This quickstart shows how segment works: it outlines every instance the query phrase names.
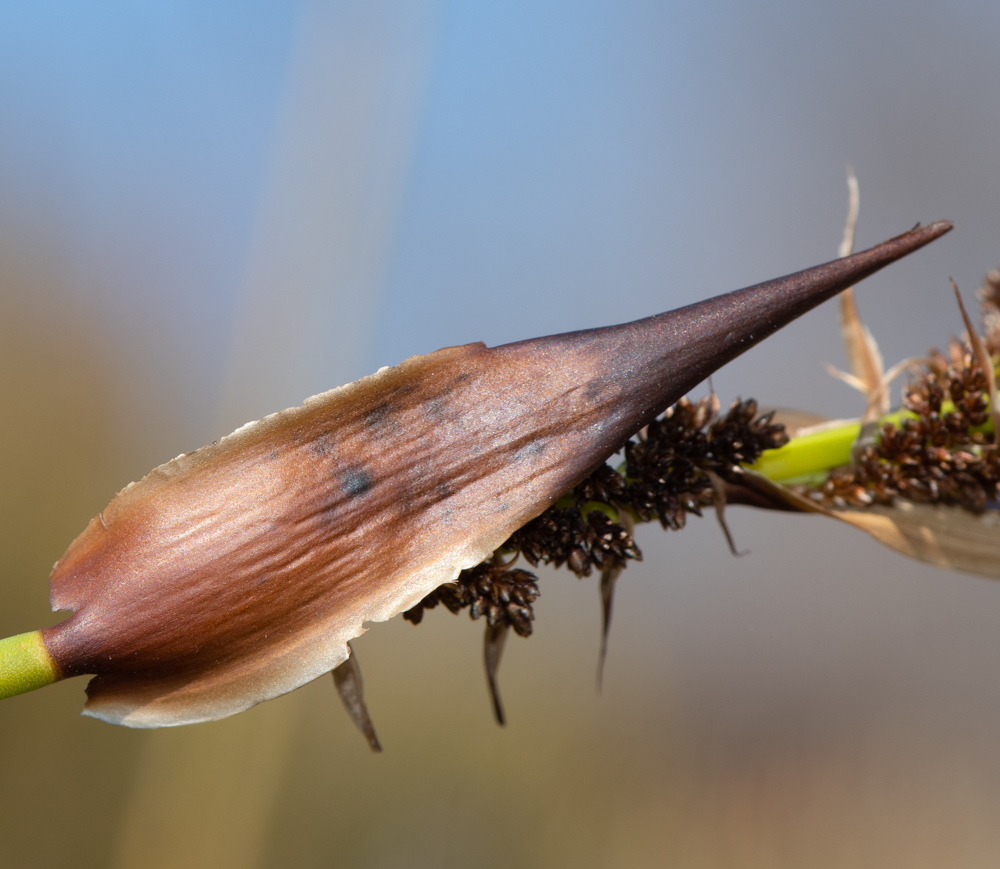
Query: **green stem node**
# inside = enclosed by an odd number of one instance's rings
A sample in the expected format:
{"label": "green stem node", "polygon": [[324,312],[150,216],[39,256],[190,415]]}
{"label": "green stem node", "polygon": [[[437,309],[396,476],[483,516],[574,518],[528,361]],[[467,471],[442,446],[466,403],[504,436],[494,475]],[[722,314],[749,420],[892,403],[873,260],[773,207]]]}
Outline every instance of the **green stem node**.
{"label": "green stem node", "polygon": [[57,664],[48,653],[42,638],[41,631],[35,631],[6,638],[0,640],[0,699],[9,697],[49,685],[61,679],[62,675]]}
{"label": "green stem node", "polygon": [[[849,464],[851,457],[851,449],[861,430],[860,420],[854,420],[840,425],[793,438],[784,446],[777,449],[764,451],[756,463],[747,467],[775,481],[790,484],[815,482],[834,468]],[[904,419],[917,419],[916,414],[903,410],[881,418],[880,426],[890,422],[898,428]],[[992,433],[992,423],[989,421],[983,425],[972,428],[972,432]],[[952,412],[955,406],[950,402],[942,402],[941,414]]]}

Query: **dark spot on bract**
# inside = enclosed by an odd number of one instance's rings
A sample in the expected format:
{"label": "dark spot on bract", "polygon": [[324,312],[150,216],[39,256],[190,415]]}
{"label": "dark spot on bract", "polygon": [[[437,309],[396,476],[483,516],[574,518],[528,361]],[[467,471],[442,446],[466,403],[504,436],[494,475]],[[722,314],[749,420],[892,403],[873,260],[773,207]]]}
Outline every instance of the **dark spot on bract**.
{"label": "dark spot on bract", "polygon": [[600,399],[606,388],[606,382],[597,379],[587,382],[585,389],[585,397],[588,402],[596,402]]}
{"label": "dark spot on bract", "polygon": [[332,437],[326,433],[317,437],[310,445],[311,450],[315,455],[324,456],[330,452],[332,447]]}
{"label": "dark spot on bract", "polygon": [[511,462],[519,462],[534,459],[542,455],[546,451],[547,443],[540,441],[534,441],[518,450],[511,455]]}
{"label": "dark spot on bract", "polygon": [[360,466],[352,466],[341,471],[341,482],[344,492],[351,497],[356,497],[364,494],[370,490],[374,483],[374,479],[369,471]]}
{"label": "dark spot on bract", "polygon": [[394,409],[390,402],[386,402],[381,403],[370,410],[366,416],[365,421],[366,426],[378,433],[386,431],[396,431],[400,425],[394,416]]}

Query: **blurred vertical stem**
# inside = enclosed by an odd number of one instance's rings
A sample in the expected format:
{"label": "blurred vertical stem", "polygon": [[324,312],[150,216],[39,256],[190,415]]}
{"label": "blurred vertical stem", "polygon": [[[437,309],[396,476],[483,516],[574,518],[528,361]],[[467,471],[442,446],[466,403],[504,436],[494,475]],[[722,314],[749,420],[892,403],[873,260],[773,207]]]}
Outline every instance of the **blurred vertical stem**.
{"label": "blurred vertical stem", "polygon": [[[254,236],[250,246],[217,427],[223,432],[272,408],[298,404],[301,398],[362,375],[400,206],[435,45],[438,0],[381,0],[356,5],[309,0],[302,8],[299,33]],[[295,739],[308,702],[338,702],[328,679],[328,698],[299,692],[211,726],[146,735],[119,832],[113,869],[238,869],[287,864],[272,849],[271,831],[282,802],[284,774],[294,753],[310,750]]]}

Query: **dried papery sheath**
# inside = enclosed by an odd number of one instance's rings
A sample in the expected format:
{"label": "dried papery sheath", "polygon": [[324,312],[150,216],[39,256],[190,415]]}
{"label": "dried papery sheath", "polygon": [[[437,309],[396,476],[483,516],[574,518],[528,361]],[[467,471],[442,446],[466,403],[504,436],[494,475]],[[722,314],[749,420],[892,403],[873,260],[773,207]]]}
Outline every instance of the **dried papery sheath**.
{"label": "dried papery sheath", "polygon": [[[68,676],[92,674],[86,713],[111,722],[142,727],[183,724],[225,717],[333,671],[348,658],[347,642],[363,634],[365,622],[383,621],[413,607],[430,593],[491,556],[512,534],[551,506],[709,374],[805,311],[948,231],[952,225],[941,222],[917,229],[854,256],[634,323],[537,339],[493,348],[472,344],[440,350],[307,400],[304,405],[249,424],[213,445],[179,457],[122,490],[71,545],[51,574],[51,603],[74,615],[21,645],[9,672],[35,673]],[[518,606],[531,606],[526,583]],[[596,546],[608,531],[597,521]],[[497,584],[475,592],[487,599]]]}

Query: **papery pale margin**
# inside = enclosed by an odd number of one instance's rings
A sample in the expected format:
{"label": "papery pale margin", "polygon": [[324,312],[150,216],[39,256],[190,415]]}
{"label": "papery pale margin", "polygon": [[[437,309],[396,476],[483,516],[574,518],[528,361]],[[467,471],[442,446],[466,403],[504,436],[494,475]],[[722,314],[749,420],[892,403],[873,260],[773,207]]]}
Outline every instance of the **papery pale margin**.
{"label": "papery pale margin", "polygon": [[920,503],[897,497],[891,506],[877,504],[862,508],[835,509],[814,501],[751,470],[744,469],[743,474],[747,487],[770,499],[773,506],[786,505],[801,512],[821,514],[838,520],[867,533],[877,541],[908,557],[946,569],[951,569],[1000,580],[1000,511],[991,509],[977,515],[957,506]]}
{"label": "papery pale margin", "polygon": [[924,504],[898,499],[893,506],[874,505],[865,509],[831,511],[836,518],[864,531],[880,542],[909,557],[947,569],[951,569],[1000,580],[1000,511],[988,510],[981,514],[974,514],[960,507],[936,504]]}
{"label": "papery pale margin", "polygon": [[491,553],[491,549],[466,550],[463,559],[429,569],[407,581],[398,595],[369,613],[366,619],[338,620],[320,626],[313,637],[301,637],[270,653],[268,662],[254,670],[230,679],[224,685],[216,685],[213,680],[198,680],[176,687],[149,682],[117,684],[102,676],[95,677],[87,687],[88,698],[83,714],[112,723],[137,728],[151,728],[198,723],[224,718],[291,691],[327,674],[349,658],[348,642],[367,633],[364,624],[387,621],[412,606],[440,585],[455,580],[461,571],[480,562]]}

